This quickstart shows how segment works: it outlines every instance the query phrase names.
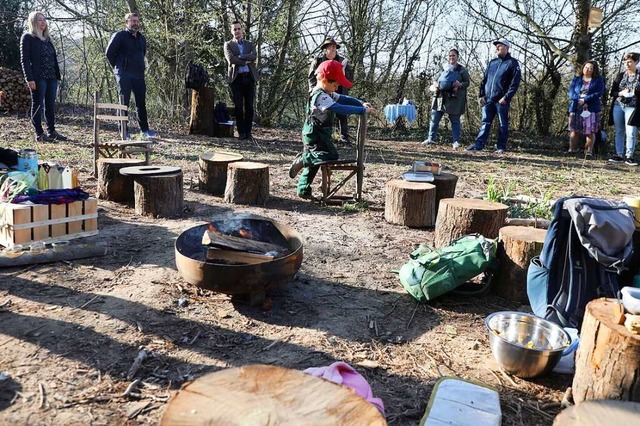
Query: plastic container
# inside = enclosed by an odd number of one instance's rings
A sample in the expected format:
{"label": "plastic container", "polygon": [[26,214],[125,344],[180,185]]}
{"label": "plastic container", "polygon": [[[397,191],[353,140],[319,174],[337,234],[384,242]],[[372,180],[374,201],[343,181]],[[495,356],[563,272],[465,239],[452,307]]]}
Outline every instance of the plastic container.
{"label": "plastic container", "polygon": [[640,288],[630,287],[626,286],[621,289],[622,297],[622,302],[626,311],[632,314],[636,315],[640,314]]}
{"label": "plastic container", "polygon": [[35,177],[38,173],[38,156],[35,150],[31,149],[21,149],[18,154],[18,159],[17,168],[19,171],[28,172],[32,173]]}

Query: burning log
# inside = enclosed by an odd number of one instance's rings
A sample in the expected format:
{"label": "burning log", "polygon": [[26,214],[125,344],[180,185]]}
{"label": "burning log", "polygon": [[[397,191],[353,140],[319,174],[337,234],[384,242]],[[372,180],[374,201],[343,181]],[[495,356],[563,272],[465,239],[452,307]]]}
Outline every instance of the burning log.
{"label": "burning log", "polygon": [[247,237],[239,237],[227,235],[210,228],[206,230],[202,238],[202,244],[218,248],[265,255],[270,256],[271,252],[280,255],[288,252],[287,248],[274,244],[260,241],[252,240],[250,231],[239,230],[240,235],[244,233]]}
{"label": "burning log", "polygon": [[221,249],[213,247],[209,247],[206,254],[206,259],[209,261],[213,261],[218,260],[226,263],[249,264],[256,264],[268,262],[273,260],[275,256],[256,253],[252,253],[244,251],[231,250]]}

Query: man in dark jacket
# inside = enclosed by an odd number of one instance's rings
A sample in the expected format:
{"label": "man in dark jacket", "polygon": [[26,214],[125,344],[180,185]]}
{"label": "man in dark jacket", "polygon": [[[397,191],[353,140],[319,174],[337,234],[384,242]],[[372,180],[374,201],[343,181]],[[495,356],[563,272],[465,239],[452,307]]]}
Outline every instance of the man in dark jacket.
{"label": "man in dark jacket", "polygon": [[[315,87],[317,82],[316,77],[316,70],[321,63],[328,60],[335,60],[342,63],[345,76],[349,81],[353,81],[353,73],[347,59],[336,52],[340,47],[333,37],[327,37],[321,45],[320,48],[323,52],[311,61],[308,78],[310,92]],[[344,143],[351,143],[349,132],[347,115],[336,114],[336,118],[339,120],[341,135],[341,141]],[[348,90],[341,86],[337,90],[338,94],[348,95]]]}
{"label": "man in dark jacket", "polygon": [[139,126],[142,136],[149,138],[158,135],[153,131],[149,129],[146,104],[145,60],[146,50],[146,38],[139,32],[140,26],[140,16],[136,13],[128,13],[125,17],[126,29],[114,33],[106,49],[106,56],[115,73],[116,81],[118,85],[121,104],[129,106],[132,90],[134,95],[137,109]]}
{"label": "man in dark jacket", "polygon": [[512,99],[515,95],[521,80],[521,73],[518,61],[509,55],[510,42],[503,38],[492,43],[496,46],[497,57],[489,62],[480,86],[479,101],[482,106],[482,124],[478,135],[474,143],[465,150],[470,151],[483,151],[490,133],[492,122],[497,113],[500,127],[497,142],[497,148],[495,152],[500,154],[505,152],[509,128],[509,108]]}

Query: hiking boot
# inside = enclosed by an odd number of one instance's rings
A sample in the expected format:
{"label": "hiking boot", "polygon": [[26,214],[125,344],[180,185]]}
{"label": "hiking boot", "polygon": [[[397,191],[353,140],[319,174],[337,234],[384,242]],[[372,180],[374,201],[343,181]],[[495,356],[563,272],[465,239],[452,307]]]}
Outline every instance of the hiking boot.
{"label": "hiking boot", "polygon": [[303,199],[308,200],[315,202],[319,202],[320,200],[316,197],[311,194],[313,193],[298,193],[297,196]]}
{"label": "hiking boot", "polygon": [[56,131],[55,131],[48,133],[48,135],[47,135],[50,140],[63,141],[68,141],[68,138],[62,135]]}
{"label": "hiking boot", "polygon": [[631,157],[627,157],[625,160],[625,164],[631,166],[636,166],[639,164]]}
{"label": "hiking boot", "polygon": [[465,149],[467,151],[483,151],[483,148],[479,147],[474,144],[473,144]]}
{"label": "hiking boot", "polygon": [[142,137],[145,138],[156,138],[157,136],[157,132],[150,130],[145,130],[147,131],[142,131],[140,132]]}
{"label": "hiking boot", "polygon": [[49,136],[43,133],[39,133],[41,134],[36,134],[36,141],[39,142],[51,142],[52,140]]}
{"label": "hiking boot", "polygon": [[296,155],[296,156],[289,169],[289,175],[292,179],[296,177],[296,175],[303,169],[302,153],[300,153]]}
{"label": "hiking boot", "polygon": [[609,157],[608,162],[615,163],[620,163],[624,162],[624,158],[623,158],[619,155],[615,154],[617,155],[613,155],[610,159]]}
{"label": "hiking boot", "polygon": [[436,144],[436,142],[430,139],[427,139],[425,140],[420,144],[427,146],[426,145]]}
{"label": "hiking boot", "polygon": [[347,145],[351,145],[353,143],[349,135],[342,135],[340,139],[340,142]]}
{"label": "hiking boot", "polygon": [[593,160],[594,158],[594,156],[592,152],[586,152],[585,155],[585,160]]}

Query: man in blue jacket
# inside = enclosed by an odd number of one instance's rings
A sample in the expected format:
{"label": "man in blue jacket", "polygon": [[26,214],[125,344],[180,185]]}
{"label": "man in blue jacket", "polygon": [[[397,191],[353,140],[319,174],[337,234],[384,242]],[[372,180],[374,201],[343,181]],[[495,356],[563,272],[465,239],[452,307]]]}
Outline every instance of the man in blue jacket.
{"label": "man in blue jacket", "polygon": [[145,59],[146,49],[146,38],[139,32],[140,26],[140,17],[136,12],[125,15],[126,29],[116,32],[112,37],[106,49],[106,58],[114,69],[121,104],[129,106],[132,90],[134,95],[137,109],[139,126],[142,136],[149,138],[156,136],[156,132],[149,129],[146,105]]}
{"label": "man in blue jacket", "polygon": [[495,152],[501,154],[505,152],[509,128],[509,108],[512,99],[515,95],[521,80],[521,73],[518,61],[509,55],[510,42],[503,38],[493,42],[496,47],[497,57],[489,62],[480,86],[479,101],[482,106],[482,124],[478,135],[474,143],[465,150],[470,151],[483,151],[490,133],[493,119],[497,113],[500,127],[497,142],[497,148]]}

